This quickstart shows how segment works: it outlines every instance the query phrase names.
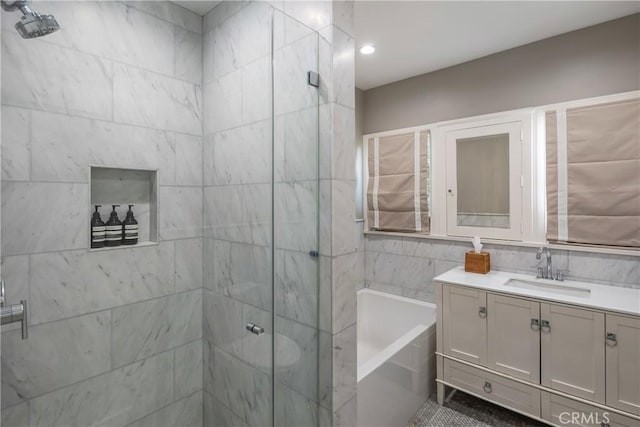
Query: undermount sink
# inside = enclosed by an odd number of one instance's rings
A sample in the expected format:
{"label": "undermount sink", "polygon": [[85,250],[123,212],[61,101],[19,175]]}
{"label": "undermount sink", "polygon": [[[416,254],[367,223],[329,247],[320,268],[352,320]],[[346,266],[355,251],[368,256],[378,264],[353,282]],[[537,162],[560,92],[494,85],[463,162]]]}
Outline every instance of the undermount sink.
{"label": "undermount sink", "polygon": [[589,297],[591,292],[590,289],[570,285],[551,283],[547,281],[531,281],[516,279],[511,279],[504,285],[508,287],[529,290],[530,290],[576,297]]}

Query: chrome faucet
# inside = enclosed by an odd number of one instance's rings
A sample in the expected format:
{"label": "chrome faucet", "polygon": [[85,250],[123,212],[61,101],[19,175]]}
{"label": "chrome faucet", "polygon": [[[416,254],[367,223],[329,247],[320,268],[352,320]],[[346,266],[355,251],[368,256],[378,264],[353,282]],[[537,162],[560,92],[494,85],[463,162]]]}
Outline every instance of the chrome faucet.
{"label": "chrome faucet", "polygon": [[544,254],[546,258],[546,269],[539,268],[539,277],[541,272],[542,273],[540,278],[549,279],[553,280],[552,261],[552,256],[551,252],[548,247],[542,247],[537,250],[536,256],[536,260],[540,260],[542,255]]}

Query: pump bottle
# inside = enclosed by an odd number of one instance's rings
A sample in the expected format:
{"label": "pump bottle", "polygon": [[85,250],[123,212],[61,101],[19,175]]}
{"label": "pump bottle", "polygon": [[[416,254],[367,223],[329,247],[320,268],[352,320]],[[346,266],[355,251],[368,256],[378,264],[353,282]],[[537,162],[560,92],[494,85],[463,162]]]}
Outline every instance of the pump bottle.
{"label": "pump bottle", "polygon": [[126,214],[126,218],[123,222],[123,232],[122,245],[134,245],[138,243],[138,223],[133,214],[132,208],[134,205],[130,203],[129,208]]}
{"label": "pump bottle", "polygon": [[112,211],[109,219],[106,224],[106,246],[111,247],[120,246],[122,242],[122,232],[123,228],[122,223],[119,219],[115,208],[121,205],[112,205],[113,210]]}
{"label": "pump bottle", "polygon": [[102,205],[95,205],[95,211],[93,214],[91,222],[91,248],[101,248],[105,246],[106,234],[106,225],[102,220],[99,212],[99,208]]}

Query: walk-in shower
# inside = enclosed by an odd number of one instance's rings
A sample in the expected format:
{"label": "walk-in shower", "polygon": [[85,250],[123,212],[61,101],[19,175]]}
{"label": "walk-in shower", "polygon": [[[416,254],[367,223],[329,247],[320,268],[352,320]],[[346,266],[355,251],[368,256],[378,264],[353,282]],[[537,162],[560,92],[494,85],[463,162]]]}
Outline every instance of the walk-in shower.
{"label": "walk-in shower", "polygon": [[28,39],[47,35],[59,30],[60,26],[53,15],[45,14],[40,14],[31,10],[27,4],[27,0],[8,1],[10,0],[2,0],[2,8],[6,11],[14,11],[18,10],[22,12],[23,16],[21,17],[20,21],[15,24],[15,28],[23,38]]}
{"label": "walk-in shower", "polygon": [[[336,114],[328,101],[332,47],[317,31],[267,2],[223,2],[203,18],[171,1],[29,1],[32,10],[56,16],[63,30],[44,38],[22,39],[12,28],[19,15],[30,13],[23,2],[3,1],[2,56],[1,278],[6,280],[6,305],[2,309],[0,423],[4,426],[198,427],[232,425],[259,427],[332,426],[333,408],[343,407],[345,381],[334,381],[334,355],[350,344],[355,357],[355,339],[334,339],[333,308],[330,203],[332,199],[331,159],[321,157],[320,129],[325,137]],[[91,248],[94,205],[134,204],[140,237],[139,245]],[[41,217],[56,218],[55,228]],[[321,182],[321,158],[327,169]],[[322,148],[335,147],[331,139]]]}

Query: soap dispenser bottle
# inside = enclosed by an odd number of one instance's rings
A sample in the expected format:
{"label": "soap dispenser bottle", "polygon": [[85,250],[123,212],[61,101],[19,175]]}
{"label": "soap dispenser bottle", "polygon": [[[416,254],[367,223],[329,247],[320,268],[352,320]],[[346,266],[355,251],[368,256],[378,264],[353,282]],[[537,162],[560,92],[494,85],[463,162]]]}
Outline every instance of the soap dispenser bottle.
{"label": "soap dispenser bottle", "polygon": [[129,209],[126,214],[126,218],[123,222],[123,238],[122,243],[125,245],[134,245],[138,243],[138,223],[135,218],[132,211],[133,204],[129,204]]}
{"label": "soap dispenser bottle", "polygon": [[122,241],[122,223],[119,219],[115,208],[121,205],[112,205],[113,210],[112,211],[109,219],[106,224],[106,246],[111,247],[120,246]]}
{"label": "soap dispenser bottle", "polygon": [[101,248],[105,246],[106,234],[106,225],[102,220],[100,214],[98,210],[101,205],[95,205],[95,211],[93,214],[91,221],[91,248]]}

